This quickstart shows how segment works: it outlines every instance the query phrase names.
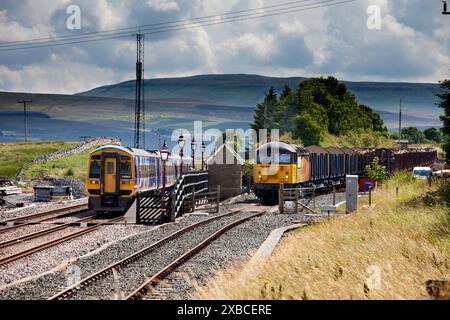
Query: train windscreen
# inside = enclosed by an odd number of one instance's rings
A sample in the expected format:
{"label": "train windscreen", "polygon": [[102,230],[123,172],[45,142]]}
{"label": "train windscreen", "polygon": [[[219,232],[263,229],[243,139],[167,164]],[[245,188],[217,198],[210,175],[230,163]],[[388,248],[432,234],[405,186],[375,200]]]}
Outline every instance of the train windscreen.
{"label": "train windscreen", "polygon": [[292,153],[288,152],[283,152],[283,150],[275,154],[271,154],[271,149],[267,149],[267,153],[266,151],[258,152],[258,164],[290,164],[294,162],[293,159]]}
{"label": "train windscreen", "polygon": [[101,167],[100,160],[92,159],[91,160],[90,169],[89,178],[95,179],[99,179],[101,175]]}

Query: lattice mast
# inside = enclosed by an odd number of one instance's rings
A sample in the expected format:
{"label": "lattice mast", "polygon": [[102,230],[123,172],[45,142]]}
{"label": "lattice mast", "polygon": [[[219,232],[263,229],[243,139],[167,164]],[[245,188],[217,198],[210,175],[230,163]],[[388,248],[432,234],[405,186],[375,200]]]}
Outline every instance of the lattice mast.
{"label": "lattice mast", "polygon": [[134,148],[141,148],[145,149],[145,105],[144,82],[144,34],[136,34],[137,44],[136,67],[136,80],[135,103],[135,115],[134,138]]}

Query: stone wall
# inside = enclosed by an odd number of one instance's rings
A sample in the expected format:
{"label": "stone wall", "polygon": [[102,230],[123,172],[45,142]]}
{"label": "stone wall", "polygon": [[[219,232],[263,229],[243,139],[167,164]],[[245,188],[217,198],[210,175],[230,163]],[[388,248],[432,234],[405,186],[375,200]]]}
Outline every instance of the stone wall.
{"label": "stone wall", "polygon": [[221,198],[225,198],[237,195],[242,193],[242,186],[243,166],[238,164],[211,164],[208,166],[209,178],[209,188],[211,192],[215,192],[217,190],[217,186],[220,185]]}
{"label": "stone wall", "polygon": [[16,177],[16,181],[20,181],[22,178],[26,170],[32,165],[47,162],[47,161],[66,157],[83,152],[84,151],[97,146],[107,145],[109,144],[120,145],[121,141],[114,138],[103,137],[99,138],[95,138],[83,141],[78,145],[72,148],[62,150],[42,156],[25,163],[21,169]]}

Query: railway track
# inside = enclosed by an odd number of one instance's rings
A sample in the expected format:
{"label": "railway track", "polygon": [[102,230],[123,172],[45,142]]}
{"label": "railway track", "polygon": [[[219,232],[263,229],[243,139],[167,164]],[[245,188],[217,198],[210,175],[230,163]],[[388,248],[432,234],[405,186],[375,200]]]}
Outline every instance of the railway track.
{"label": "railway track", "polygon": [[[49,221],[54,219],[63,218],[77,213],[81,213],[89,210],[86,204],[82,204],[53,210],[34,214],[26,215],[27,216],[13,218],[6,220],[0,221],[0,225],[6,225],[7,227],[0,229],[0,234],[21,228],[21,227],[33,224],[38,224]],[[41,218],[42,219],[34,220],[37,218]]]}
{"label": "railway track", "polygon": [[95,214],[90,216],[76,220],[76,221],[65,223],[64,224],[40,231],[39,231],[22,236],[16,237],[12,239],[1,242],[0,243],[0,249],[17,243],[21,243],[25,241],[35,239],[40,237],[46,235],[65,229],[72,225],[93,220],[95,216]]}
{"label": "railway track", "polygon": [[[8,256],[0,259],[0,266],[4,265],[11,262],[38,252],[65,242],[97,230],[106,224],[116,223],[122,221],[125,217],[116,217],[118,218],[111,219],[105,222],[101,222],[94,225],[53,240],[44,243],[30,248]],[[69,226],[62,225],[51,229],[54,229],[52,232],[56,232],[64,229]],[[87,220],[93,217],[87,217],[80,220]],[[38,237],[45,235],[43,234],[35,236]],[[55,230],[55,229],[61,227],[61,229]],[[3,246],[11,245],[11,244],[6,244]],[[49,231],[45,230],[41,232]]]}
{"label": "railway track", "polygon": [[[49,298],[49,300],[86,299],[107,299],[111,293],[111,286],[115,289],[114,299],[138,299],[162,279],[203,249],[222,234],[236,226],[263,214],[267,211],[262,211],[250,213],[243,212],[243,208],[234,211],[201,221],[184,228],[114,263],[87,277]],[[244,215],[236,219],[235,215]]]}

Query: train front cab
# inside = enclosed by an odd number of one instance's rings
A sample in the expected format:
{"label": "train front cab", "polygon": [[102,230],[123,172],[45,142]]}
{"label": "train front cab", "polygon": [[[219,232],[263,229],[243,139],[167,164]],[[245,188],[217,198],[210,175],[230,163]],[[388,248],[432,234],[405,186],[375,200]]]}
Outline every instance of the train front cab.
{"label": "train front cab", "polygon": [[125,148],[117,146],[110,146],[97,149],[90,154],[88,168],[88,174],[86,183],[86,187],[89,198],[89,208],[98,212],[125,212],[130,206],[134,192],[134,158],[132,152]]}
{"label": "train front cab", "polygon": [[[255,194],[263,203],[270,204],[277,203],[280,184],[283,184],[285,188],[297,187],[302,183],[309,180],[310,171],[309,154],[306,150],[299,146],[291,145],[281,142],[270,142],[260,147],[257,151],[257,163],[254,168],[254,174]],[[278,159],[274,156],[277,152],[279,155]]]}

